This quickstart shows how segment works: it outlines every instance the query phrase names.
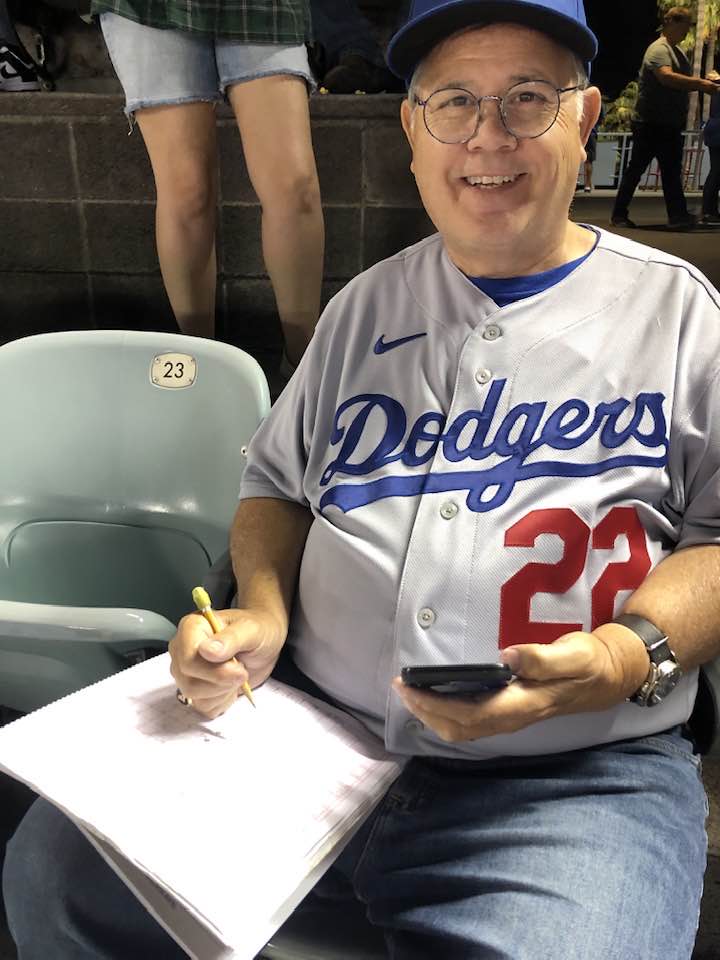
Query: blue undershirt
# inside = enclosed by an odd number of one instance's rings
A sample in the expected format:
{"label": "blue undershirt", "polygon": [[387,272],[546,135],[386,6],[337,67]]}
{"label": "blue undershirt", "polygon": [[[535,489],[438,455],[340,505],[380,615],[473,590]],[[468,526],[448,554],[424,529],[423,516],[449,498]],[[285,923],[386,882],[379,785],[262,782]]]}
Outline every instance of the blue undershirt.
{"label": "blue undershirt", "polygon": [[495,302],[501,308],[517,301],[525,299],[542,292],[550,288],[558,283],[571,273],[587,259],[594,250],[600,240],[597,234],[591,251],[581,257],[566,264],[534,275],[506,278],[469,277],[473,284]]}

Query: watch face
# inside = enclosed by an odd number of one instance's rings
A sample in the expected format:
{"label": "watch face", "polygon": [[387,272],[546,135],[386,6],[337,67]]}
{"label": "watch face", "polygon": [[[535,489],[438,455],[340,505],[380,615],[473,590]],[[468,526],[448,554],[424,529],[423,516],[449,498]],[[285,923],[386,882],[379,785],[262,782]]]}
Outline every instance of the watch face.
{"label": "watch face", "polygon": [[659,672],[652,691],[651,697],[656,702],[660,702],[664,700],[677,685],[681,676],[681,671],[676,664],[666,663],[660,665]]}

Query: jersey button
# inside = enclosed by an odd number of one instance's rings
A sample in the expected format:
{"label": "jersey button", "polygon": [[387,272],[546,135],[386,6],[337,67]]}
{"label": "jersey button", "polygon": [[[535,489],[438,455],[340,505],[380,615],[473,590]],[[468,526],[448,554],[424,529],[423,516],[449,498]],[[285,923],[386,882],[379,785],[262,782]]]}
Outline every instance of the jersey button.
{"label": "jersey button", "polygon": [[488,341],[494,341],[498,339],[502,336],[502,331],[497,325],[493,324],[489,324],[483,331],[483,338]]}
{"label": "jersey button", "polygon": [[483,385],[487,383],[491,380],[492,376],[492,372],[485,368],[481,368],[476,371],[475,376],[476,381],[480,384]]}
{"label": "jersey button", "polygon": [[411,734],[417,734],[421,732],[424,728],[424,724],[418,718],[414,717],[407,720],[404,725],[406,731]]}
{"label": "jersey button", "polygon": [[440,514],[443,519],[448,520],[453,519],[459,513],[459,506],[453,501],[448,501],[441,506],[440,510]]}
{"label": "jersey button", "polygon": [[429,608],[422,608],[417,615],[417,621],[421,628],[426,629],[434,624],[436,617],[435,612]]}

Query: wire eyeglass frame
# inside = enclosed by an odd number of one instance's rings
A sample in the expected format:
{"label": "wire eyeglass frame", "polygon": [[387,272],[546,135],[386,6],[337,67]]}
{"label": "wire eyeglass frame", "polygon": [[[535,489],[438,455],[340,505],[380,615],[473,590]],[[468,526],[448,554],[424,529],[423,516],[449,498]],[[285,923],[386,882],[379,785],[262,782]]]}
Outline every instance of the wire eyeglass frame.
{"label": "wire eyeglass frame", "polygon": [[[587,85],[583,83],[563,88],[555,87],[549,81],[541,80],[525,80],[513,85],[501,96],[491,95],[477,96],[465,88],[452,86],[440,88],[434,91],[424,100],[414,94],[415,105],[423,107],[423,120],[428,133],[439,142],[450,145],[467,143],[475,137],[482,122],[482,101],[494,101],[498,103],[500,118],[504,128],[509,134],[517,139],[536,139],[548,132],[556,122],[560,112],[561,104],[561,95],[565,93],[587,89]],[[552,119],[542,131],[534,134],[518,134],[509,126],[505,109],[506,99],[514,89],[531,83],[544,85],[555,92],[557,100],[556,107]],[[427,106],[433,97],[440,93],[449,91],[457,91],[468,95],[476,103],[477,121],[471,134],[456,140],[444,140],[435,134],[428,123],[427,114]]]}

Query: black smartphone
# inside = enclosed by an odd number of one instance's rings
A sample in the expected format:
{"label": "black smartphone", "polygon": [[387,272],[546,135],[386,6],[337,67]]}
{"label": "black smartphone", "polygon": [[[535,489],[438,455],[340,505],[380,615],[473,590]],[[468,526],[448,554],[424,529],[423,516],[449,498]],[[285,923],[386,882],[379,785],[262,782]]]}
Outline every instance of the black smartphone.
{"label": "black smartphone", "polygon": [[507,685],[514,678],[511,668],[501,663],[477,663],[473,664],[439,665],[425,665],[407,666],[401,669],[401,680],[407,685],[431,690],[434,692],[459,696],[470,696],[495,691]]}

